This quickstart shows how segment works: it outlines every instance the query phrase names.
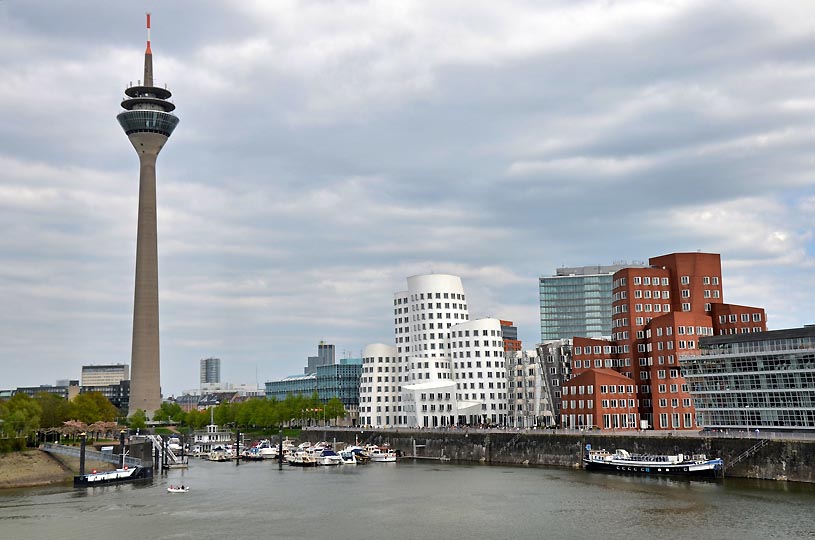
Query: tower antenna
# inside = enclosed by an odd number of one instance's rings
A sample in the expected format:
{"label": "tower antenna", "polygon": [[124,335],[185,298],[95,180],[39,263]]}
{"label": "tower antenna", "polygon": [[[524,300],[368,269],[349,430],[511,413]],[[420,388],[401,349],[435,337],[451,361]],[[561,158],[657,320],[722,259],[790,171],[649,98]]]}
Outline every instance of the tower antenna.
{"label": "tower antenna", "polygon": [[150,30],[151,26],[150,21],[151,15],[150,13],[146,13],[146,25],[147,35],[146,50],[146,54],[151,54],[151,43]]}

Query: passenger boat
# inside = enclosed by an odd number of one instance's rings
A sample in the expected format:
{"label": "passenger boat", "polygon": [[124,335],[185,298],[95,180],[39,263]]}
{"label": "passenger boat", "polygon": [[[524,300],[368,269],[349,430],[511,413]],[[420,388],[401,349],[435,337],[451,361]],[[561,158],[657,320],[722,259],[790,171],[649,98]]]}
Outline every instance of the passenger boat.
{"label": "passenger boat", "polygon": [[613,454],[602,449],[593,451],[587,443],[583,461],[585,470],[596,470],[652,476],[681,476],[711,478],[723,478],[724,465],[722,459],[709,459],[703,454],[688,456],[683,454],[671,455],[641,455],[631,454],[625,450],[619,448]]}
{"label": "passenger boat", "polygon": [[139,479],[152,477],[152,468],[148,468],[137,466],[130,467],[126,465],[122,468],[110,471],[98,472],[95,470],[88,474],[74,476],[74,487],[85,487],[130,481]]}
{"label": "passenger boat", "polygon": [[181,485],[183,486],[169,486],[166,490],[170,493],[186,493],[190,490],[189,486],[185,486]]}
{"label": "passenger boat", "polygon": [[357,456],[353,451],[345,450],[338,453],[344,465],[355,465],[358,463]]}

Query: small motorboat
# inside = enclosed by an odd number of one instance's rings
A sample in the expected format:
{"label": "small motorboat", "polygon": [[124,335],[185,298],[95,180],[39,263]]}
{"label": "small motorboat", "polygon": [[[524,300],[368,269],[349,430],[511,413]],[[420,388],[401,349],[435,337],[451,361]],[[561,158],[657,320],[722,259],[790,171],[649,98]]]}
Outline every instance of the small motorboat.
{"label": "small motorboat", "polygon": [[169,486],[166,490],[170,493],[185,493],[189,492],[190,488],[189,486],[185,486],[181,485],[182,486]]}

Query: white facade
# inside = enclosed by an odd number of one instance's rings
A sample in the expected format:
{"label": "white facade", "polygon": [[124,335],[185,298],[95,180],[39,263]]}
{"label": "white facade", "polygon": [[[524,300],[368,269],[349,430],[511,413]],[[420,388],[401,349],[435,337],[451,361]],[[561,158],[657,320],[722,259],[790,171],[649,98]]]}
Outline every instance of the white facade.
{"label": "white facade", "polygon": [[360,383],[360,408],[359,413],[361,425],[367,425],[388,426],[397,424],[397,418],[399,414],[399,396],[401,377],[401,369],[396,347],[382,344],[373,344],[365,347],[363,351],[363,362]]}
{"label": "white facade", "polygon": [[[369,356],[367,347],[364,356],[371,361],[364,365],[360,394],[362,403],[371,405],[371,410],[360,414],[363,425],[401,425],[411,427],[433,427],[457,424],[505,423],[507,415],[507,398],[506,371],[500,321],[496,319],[470,320],[466,298],[460,278],[452,275],[432,274],[408,277],[408,290],[394,294],[394,327],[396,364],[378,363],[373,358],[392,358],[393,350],[383,345],[373,345]],[[377,412],[383,413],[379,422]],[[377,411],[377,402],[382,409]]]}

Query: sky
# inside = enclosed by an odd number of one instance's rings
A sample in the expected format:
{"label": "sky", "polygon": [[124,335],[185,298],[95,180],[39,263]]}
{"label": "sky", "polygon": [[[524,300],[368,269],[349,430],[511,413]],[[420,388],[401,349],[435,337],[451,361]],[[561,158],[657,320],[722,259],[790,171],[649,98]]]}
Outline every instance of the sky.
{"label": "sky", "polygon": [[85,1],[3,0],[0,4],[0,113],[0,390],[79,378],[82,365],[130,362],[139,160],[116,120],[125,87],[142,77],[146,11],[151,12],[155,82],[172,90],[180,123],[159,157],[157,169],[162,389],[166,397],[198,386],[200,358],[221,357],[222,381],[254,384],[300,373],[321,340],[336,344],[338,357],[357,357],[368,343],[393,343],[392,293],[406,289],[406,276],[448,272],[462,277],[471,318],[496,317],[514,321],[527,349],[540,340],[538,279],[563,267],[645,260],[665,253],[702,250],[722,256],[724,301],[766,308],[770,330],[815,323],[815,3],[808,1],[406,1]]}

